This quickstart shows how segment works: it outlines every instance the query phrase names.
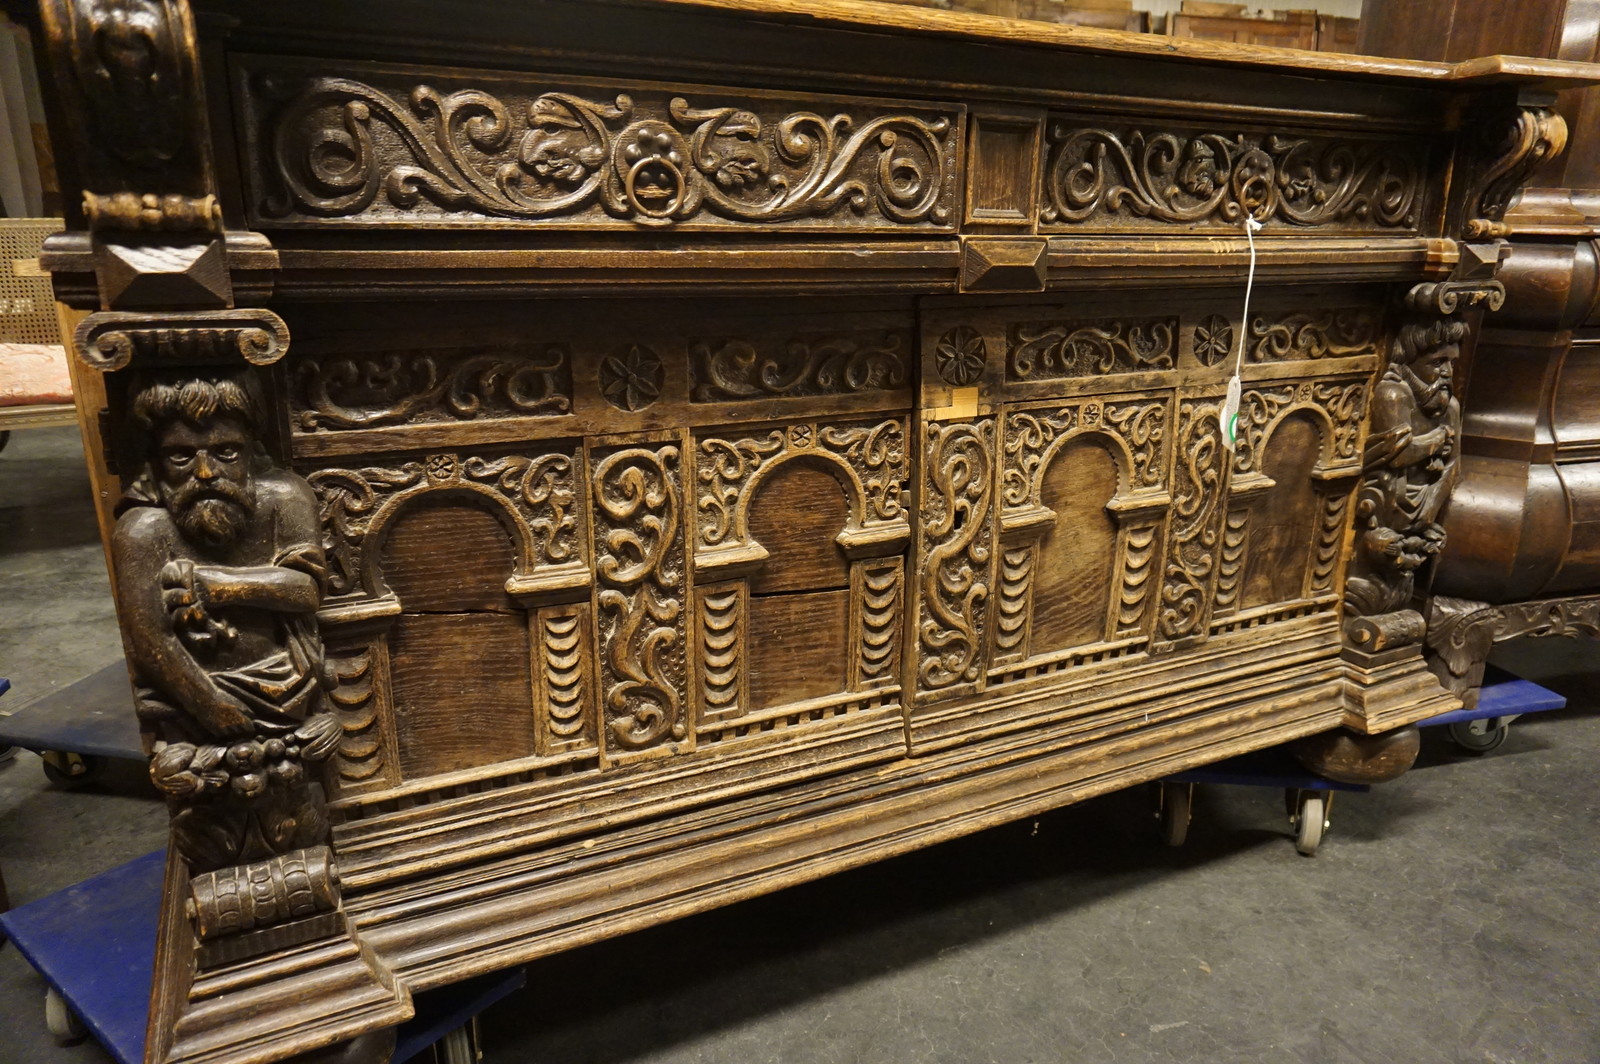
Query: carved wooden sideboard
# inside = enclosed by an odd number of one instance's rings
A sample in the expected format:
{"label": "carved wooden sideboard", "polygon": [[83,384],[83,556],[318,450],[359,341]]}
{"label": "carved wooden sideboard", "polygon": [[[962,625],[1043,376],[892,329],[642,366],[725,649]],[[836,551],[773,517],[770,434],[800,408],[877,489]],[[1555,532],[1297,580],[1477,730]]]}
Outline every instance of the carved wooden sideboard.
{"label": "carved wooden sideboard", "polygon": [[[334,1047],[376,1059],[414,992],[897,853],[1258,746],[1329,732],[1383,734],[1455,704],[1423,665],[1416,592],[1442,542],[1437,513],[1454,477],[1461,412],[1449,386],[1469,307],[1499,304],[1494,227],[1530,167],[1562,146],[1551,95],[1594,68],[1538,61],[1398,62],[1178,41],[830,0],[385,5],[382,19],[335,5],[164,0],[45,0],[36,17],[64,186],[83,201],[45,253],[60,296],[85,310],[76,355],[106,373],[102,447],[123,495],[113,541],[115,585],[155,778],[174,814],[149,1050],[152,1061],[262,1062]],[[1235,370],[1242,381],[1237,423],[1223,408]]]}

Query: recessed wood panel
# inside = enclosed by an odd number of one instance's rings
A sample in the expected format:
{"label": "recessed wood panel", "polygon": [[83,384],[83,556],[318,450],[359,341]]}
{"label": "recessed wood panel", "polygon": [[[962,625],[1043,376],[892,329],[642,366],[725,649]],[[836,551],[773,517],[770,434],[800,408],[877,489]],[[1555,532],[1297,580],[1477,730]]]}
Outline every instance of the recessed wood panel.
{"label": "recessed wood panel", "polygon": [[763,567],[751,577],[750,586],[753,594],[848,587],[850,565],[835,540],[849,518],[849,503],[842,485],[831,473],[809,459],[795,459],[778,468],[760,485],[750,507],[749,529],[753,539],[769,552]]}
{"label": "recessed wood panel", "polygon": [[969,161],[967,218],[976,223],[1029,226],[1033,223],[1038,162],[1039,120],[977,114],[973,117]]}
{"label": "recessed wood panel", "polygon": [[452,494],[413,503],[394,520],[382,553],[382,571],[385,581],[407,612],[490,610],[506,611],[515,608],[503,587],[515,564],[514,545],[509,532],[487,508],[467,502],[463,496]]}
{"label": "recessed wood panel", "polygon": [[1043,477],[1041,501],[1056,513],[1055,523],[1040,541],[1036,565],[1032,653],[1039,654],[1101,641],[1105,635],[1115,573],[1117,525],[1105,505],[1118,490],[1118,469],[1112,454],[1092,435],[1069,441],[1055,458]]}
{"label": "recessed wood panel", "polygon": [[1265,456],[1262,470],[1276,485],[1252,499],[1242,605],[1245,609],[1299,598],[1303,595],[1319,502],[1311,472],[1320,451],[1320,432],[1305,415],[1293,415],[1285,419],[1263,444]]}
{"label": "recessed wood panel", "polygon": [[534,747],[527,629],[523,616],[500,613],[405,614],[396,620],[391,636],[391,672],[402,774],[408,780],[532,755]]}
{"label": "recessed wood panel", "polygon": [[845,644],[848,630],[848,589],[815,593],[752,596],[748,604],[750,663],[749,690],[752,710],[760,710],[845,691],[848,681],[849,655]]}

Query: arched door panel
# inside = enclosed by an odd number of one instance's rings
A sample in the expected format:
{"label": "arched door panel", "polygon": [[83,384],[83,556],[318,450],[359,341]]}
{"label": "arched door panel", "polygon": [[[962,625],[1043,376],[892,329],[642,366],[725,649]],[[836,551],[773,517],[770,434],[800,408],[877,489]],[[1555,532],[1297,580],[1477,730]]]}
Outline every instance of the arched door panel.
{"label": "arched door panel", "polygon": [[1252,500],[1241,608],[1246,609],[1302,598],[1321,503],[1311,474],[1321,450],[1321,434],[1309,415],[1298,413],[1285,418],[1263,443],[1264,455],[1261,472],[1275,483]]}
{"label": "arched door panel", "polygon": [[1082,436],[1065,443],[1043,475],[1040,502],[1054,512],[1055,520],[1039,542],[1034,580],[1031,652],[1035,656],[1104,640],[1116,573],[1117,523],[1105,507],[1119,489],[1118,464],[1103,443],[1093,436]]}

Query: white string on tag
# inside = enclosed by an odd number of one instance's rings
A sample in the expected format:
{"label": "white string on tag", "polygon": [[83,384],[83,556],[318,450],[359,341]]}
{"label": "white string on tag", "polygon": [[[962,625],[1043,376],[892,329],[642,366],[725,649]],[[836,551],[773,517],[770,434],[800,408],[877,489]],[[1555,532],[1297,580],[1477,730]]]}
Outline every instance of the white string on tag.
{"label": "white string on tag", "polygon": [[1256,251],[1253,239],[1253,233],[1263,227],[1253,216],[1247,214],[1244,223],[1249,249],[1249,266],[1234,369],[1227,385],[1226,393],[1219,417],[1223,445],[1230,452],[1235,449],[1237,438],[1237,423],[1242,394],[1241,371],[1245,345],[1249,328],[1249,310],[1256,267]]}

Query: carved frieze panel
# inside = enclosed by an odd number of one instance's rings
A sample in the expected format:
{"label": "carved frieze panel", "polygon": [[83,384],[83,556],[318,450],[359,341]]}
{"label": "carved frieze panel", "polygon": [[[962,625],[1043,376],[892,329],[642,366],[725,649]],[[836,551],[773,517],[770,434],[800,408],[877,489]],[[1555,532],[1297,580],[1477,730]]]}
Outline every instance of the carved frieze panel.
{"label": "carved frieze panel", "polygon": [[1007,379],[1026,381],[1172,369],[1176,362],[1178,321],[1175,317],[1013,323],[1007,330]]}
{"label": "carved frieze panel", "polygon": [[782,338],[747,339],[738,337],[691,339],[688,347],[692,402],[701,403],[875,392],[905,387],[909,383],[912,342],[910,330],[873,330],[830,334],[800,334]]}
{"label": "carved frieze panel", "polygon": [[1382,337],[1382,314],[1374,307],[1350,307],[1298,312],[1281,312],[1256,315],[1252,318],[1247,345],[1247,358],[1254,362],[1284,361],[1344,357],[1379,354]]}
{"label": "carved frieze panel", "polygon": [[682,454],[676,443],[651,443],[590,452],[600,681],[604,726],[603,747],[615,756],[676,748],[674,744],[692,742],[687,721],[687,570],[683,532]]}
{"label": "carved frieze panel", "polygon": [[261,226],[396,223],[461,226],[492,218],[497,225],[767,227],[880,231],[952,229],[957,220],[958,158],[965,111],[957,105],[913,105],[875,99],[807,97],[630,82],[481,74],[466,80],[445,70],[315,64],[251,57],[240,74],[246,111],[248,168],[263,183],[253,191],[252,212]]}
{"label": "carved frieze panel", "polygon": [[952,693],[970,689],[981,681],[985,662],[986,613],[993,577],[995,478],[996,421],[992,416],[969,422],[926,422],[922,429],[922,475],[918,556],[920,565],[916,676],[919,688],[926,692]]}
{"label": "carved frieze panel", "polygon": [[696,442],[696,569],[702,571],[757,562],[766,557],[765,548],[751,539],[748,524],[750,506],[763,480],[781,464],[800,457],[823,461],[846,488],[851,513],[839,541],[848,554],[880,553],[906,541],[910,533],[906,497],[909,475],[905,420],[894,418],[875,422],[814,423],[802,422],[735,435],[699,437]]}
{"label": "carved frieze panel", "polygon": [[571,354],[568,345],[532,342],[499,348],[473,347],[296,359],[289,372],[291,422],[298,433],[329,432],[403,424],[448,423],[495,417],[555,416],[572,412]]}
{"label": "carved frieze panel", "polygon": [[1271,228],[1404,234],[1418,229],[1424,185],[1424,146],[1415,142],[1346,135],[1304,135],[1186,126],[1105,125],[1091,119],[1057,115],[1048,123],[1049,152],[1041,201],[1041,222],[1046,228],[1133,231],[1165,227],[1238,229],[1247,214]]}
{"label": "carved frieze panel", "polygon": [[391,465],[356,468],[325,467],[306,473],[319,501],[324,536],[328,546],[330,600],[379,599],[388,593],[373,556],[383,530],[406,502],[433,491],[468,492],[492,501],[513,532],[517,548],[517,567],[507,584],[508,594],[560,594],[586,588],[589,582],[581,500],[583,490],[573,449],[529,454],[465,454],[445,452],[397,460]]}

